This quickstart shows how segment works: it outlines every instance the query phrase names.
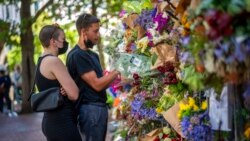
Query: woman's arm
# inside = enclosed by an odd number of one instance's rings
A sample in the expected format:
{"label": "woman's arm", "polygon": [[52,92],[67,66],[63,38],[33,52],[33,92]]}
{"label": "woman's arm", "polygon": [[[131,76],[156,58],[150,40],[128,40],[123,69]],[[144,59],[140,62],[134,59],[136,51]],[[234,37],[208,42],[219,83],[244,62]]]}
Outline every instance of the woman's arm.
{"label": "woman's arm", "polygon": [[63,88],[66,92],[69,99],[74,101],[78,99],[79,94],[79,90],[77,86],[73,80],[68,72],[66,67],[59,58],[53,57],[55,58],[51,58],[50,64],[51,70],[52,73],[59,82]]}

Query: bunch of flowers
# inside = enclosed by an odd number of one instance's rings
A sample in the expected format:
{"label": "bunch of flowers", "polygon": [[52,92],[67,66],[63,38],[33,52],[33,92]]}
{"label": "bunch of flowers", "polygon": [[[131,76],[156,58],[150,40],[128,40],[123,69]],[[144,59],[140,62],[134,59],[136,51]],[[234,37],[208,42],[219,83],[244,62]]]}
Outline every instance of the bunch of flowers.
{"label": "bunch of flowers", "polygon": [[178,114],[179,119],[181,120],[181,124],[182,132],[186,139],[189,140],[198,141],[202,141],[211,140],[211,130],[209,122],[209,117],[207,109],[207,102],[205,101],[202,102],[200,108],[196,103],[196,101],[192,98],[190,97],[187,104],[186,104],[182,102],[180,104],[180,110]]}
{"label": "bunch of flowers", "polygon": [[174,63],[169,62],[165,62],[163,66],[160,66],[156,69],[164,75],[163,80],[164,84],[168,85],[171,84],[176,84],[178,82],[177,79],[174,65],[172,64]]}
{"label": "bunch of flowers", "polygon": [[[159,106],[158,103],[163,95],[167,95],[165,91],[166,86],[169,86],[170,91],[167,96],[171,97],[171,92],[175,93],[174,97],[178,98],[172,101],[168,106],[169,107],[173,106],[177,102],[184,97],[184,90],[186,90],[180,81],[179,83],[176,74],[177,63],[171,63],[162,58],[166,54],[161,52],[164,48],[167,52],[170,47],[175,48],[179,42],[178,40],[179,36],[178,30],[174,29],[174,20],[164,7],[160,10],[160,7],[167,5],[167,2],[157,3],[158,4],[154,9],[150,0],[142,0],[141,3],[133,1],[130,5],[126,5],[125,8],[126,12],[123,10],[119,15],[125,16],[123,19],[125,29],[123,41],[121,41],[117,48],[122,48],[125,52],[133,57],[133,59],[129,59],[125,58],[116,60],[118,62],[122,61],[123,62],[127,61],[135,64],[127,69],[124,64],[118,66],[125,69],[123,70],[137,70],[135,71],[131,71],[129,79],[131,80],[131,74],[133,74],[133,80],[129,82],[133,87],[127,94],[126,100],[121,100],[117,109],[121,109],[121,115],[127,124],[126,125],[126,133],[128,136],[132,135],[139,136],[155,129],[163,126],[162,121],[167,122],[157,110]],[[158,60],[160,63],[155,66],[157,67],[152,67],[157,60],[159,52],[163,54]],[[149,61],[151,56],[151,68],[143,64],[145,60]],[[165,110],[164,108],[169,101],[165,101],[161,106],[161,110]],[[171,61],[175,59],[176,52],[172,56],[168,55]],[[142,73],[138,72],[137,69],[146,70]],[[141,59],[137,56],[142,56],[148,59]],[[148,8],[141,9],[141,7],[146,7]],[[179,138],[170,138],[174,140]],[[174,48],[171,52],[175,52]],[[125,13],[132,13],[130,14],[123,14]],[[144,65],[137,65],[142,64]]]}
{"label": "bunch of flowers", "polygon": [[147,28],[152,28],[153,26],[153,15],[154,11],[152,10],[147,10],[143,9],[141,12],[141,13],[137,19],[135,21],[135,25],[138,24],[145,30],[149,29]]}
{"label": "bunch of flowers", "polygon": [[159,135],[152,141],[163,141],[161,140],[168,141],[180,141],[182,140],[180,136],[181,135],[179,135],[174,132],[173,131],[172,129],[168,127],[164,127],[162,130],[161,134],[160,132]]}
{"label": "bunch of flowers", "polygon": [[178,82],[177,84],[169,85],[166,87],[165,86],[165,90],[163,94],[159,100],[158,105],[157,103],[157,107],[156,109],[157,113],[161,113],[162,111],[166,111],[170,108],[176,103],[180,101],[184,98],[185,95],[188,90],[187,84],[186,86],[184,83]]}
{"label": "bunch of flowers", "polygon": [[249,78],[243,77],[249,74],[247,71],[250,67],[250,58],[247,56],[250,52],[250,43],[249,45],[250,37],[250,28],[249,24],[250,22],[249,18],[247,18],[250,14],[249,5],[250,4],[243,0],[238,1],[237,4],[230,0],[226,1],[222,3],[215,0],[208,1],[203,1],[197,9],[196,13],[199,15],[190,16],[193,23],[191,26],[191,34],[188,39],[190,39],[188,43],[183,45],[188,50],[192,53],[195,61],[195,65],[204,66],[199,68],[205,68],[208,73],[215,73],[219,77],[229,82],[236,83],[240,83],[245,81]]}
{"label": "bunch of flowers", "polygon": [[147,95],[146,92],[142,92],[139,94],[137,94],[131,104],[131,111],[132,117],[133,117],[138,120],[145,119],[156,120],[157,118],[157,114],[155,110],[155,108],[153,108],[149,102],[145,100],[145,96]]}

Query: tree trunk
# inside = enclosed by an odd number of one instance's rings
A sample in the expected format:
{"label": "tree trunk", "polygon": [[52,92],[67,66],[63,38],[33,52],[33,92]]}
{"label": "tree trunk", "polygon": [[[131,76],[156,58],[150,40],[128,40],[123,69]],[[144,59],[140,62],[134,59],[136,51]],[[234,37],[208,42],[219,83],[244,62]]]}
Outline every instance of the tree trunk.
{"label": "tree trunk", "polygon": [[35,66],[33,57],[34,51],[34,46],[33,42],[34,38],[32,31],[32,21],[30,8],[31,2],[31,0],[22,0],[21,3],[21,13],[20,11],[21,17],[21,37],[22,57],[22,101],[23,99],[22,108],[22,113],[28,113],[32,112],[31,105],[30,107],[30,102],[27,101],[28,98],[30,93],[31,87],[34,77]]}
{"label": "tree trunk", "polygon": [[[100,63],[103,69],[105,69],[105,59],[103,51],[103,46],[101,42],[100,41],[97,45],[97,47],[99,55]],[[92,7],[91,11],[92,9],[92,15],[97,16],[97,11],[96,10],[97,6],[95,2],[95,0],[92,0],[91,3]],[[99,0],[98,5],[102,3],[102,1],[100,1]]]}

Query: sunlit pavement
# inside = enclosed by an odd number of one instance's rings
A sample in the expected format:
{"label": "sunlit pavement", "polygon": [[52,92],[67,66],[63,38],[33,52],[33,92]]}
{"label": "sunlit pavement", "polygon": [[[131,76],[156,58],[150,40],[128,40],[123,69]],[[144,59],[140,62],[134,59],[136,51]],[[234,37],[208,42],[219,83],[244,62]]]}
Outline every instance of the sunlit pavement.
{"label": "sunlit pavement", "polygon": [[[6,114],[4,114],[0,113],[0,141],[46,141],[46,140],[41,130],[41,125],[43,113],[36,113],[30,114],[20,115],[16,117],[14,116],[10,117]],[[110,141],[111,136],[108,132],[107,136],[106,141]]]}

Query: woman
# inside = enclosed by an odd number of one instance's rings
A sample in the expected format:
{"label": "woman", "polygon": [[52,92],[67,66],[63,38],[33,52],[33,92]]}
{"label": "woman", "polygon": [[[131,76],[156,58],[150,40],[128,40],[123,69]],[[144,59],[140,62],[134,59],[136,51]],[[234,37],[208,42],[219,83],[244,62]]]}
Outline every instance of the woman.
{"label": "woman", "polygon": [[65,66],[62,62],[57,56],[66,52],[69,44],[65,40],[65,35],[63,30],[57,25],[45,25],[41,30],[39,36],[40,41],[44,49],[44,52],[38,61],[38,69],[36,77],[36,83],[39,91],[43,91],[52,87],[61,86],[63,89],[63,95],[65,95],[65,101],[63,106],[55,110],[44,113],[42,124],[42,130],[48,141],[71,141],[69,140],[77,141],[81,141],[81,137],[77,128],[76,124],[77,122],[73,102],[77,100],[79,95],[79,89],[70,76]]}

